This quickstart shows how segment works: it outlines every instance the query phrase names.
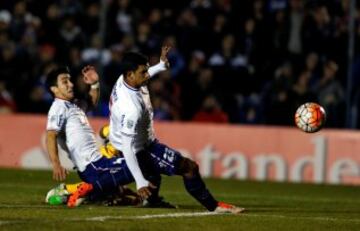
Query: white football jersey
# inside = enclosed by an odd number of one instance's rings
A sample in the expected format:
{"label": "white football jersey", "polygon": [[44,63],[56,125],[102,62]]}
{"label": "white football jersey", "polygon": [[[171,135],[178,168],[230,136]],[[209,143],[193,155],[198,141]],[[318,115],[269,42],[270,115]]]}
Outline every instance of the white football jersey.
{"label": "white football jersey", "polygon": [[109,138],[114,147],[122,151],[123,136],[134,136],[134,152],[136,153],[142,149],[155,139],[153,127],[153,111],[147,87],[145,85],[139,89],[135,89],[127,85],[124,81],[122,74],[117,81],[113,89],[110,100],[110,131]]}
{"label": "white football jersey", "polygon": [[58,144],[68,153],[69,157],[80,172],[84,171],[87,165],[91,162],[98,161],[101,157],[97,144],[94,132],[89,123],[84,111],[74,103],[57,98],[56,97],[48,113],[47,130],[54,130],[58,132]]}
{"label": "white football jersey", "polygon": [[[121,75],[114,86],[111,95],[109,104],[110,110],[110,130],[109,139],[115,148],[123,152],[127,164],[135,179],[137,184],[137,188],[147,186],[147,182],[144,178],[139,168],[138,163],[135,157],[136,153],[142,150],[155,139],[155,136],[153,126],[153,109],[151,104],[149,92],[146,86],[136,89],[128,85],[124,80],[123,75]],[[166,66],[164,62],[160,62],[160,63],[149,68],[148,71],[151,77],[161,71],[166,70]]]}

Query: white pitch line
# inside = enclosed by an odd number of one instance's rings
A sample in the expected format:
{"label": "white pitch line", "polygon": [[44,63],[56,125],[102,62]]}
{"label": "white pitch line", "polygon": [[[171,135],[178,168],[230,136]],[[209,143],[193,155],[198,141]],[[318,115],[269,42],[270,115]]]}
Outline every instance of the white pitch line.
{"label": "white pitch line", "polygon": [[205,216],[226,215],[230,215],[228,214],[221,214],[213,212],[194,212],[192,213],[175,213],[159,214],[149,215],[129,216],[105,216],[93,217],[82,219],[72,219],[77,221],[81,220],[92,221],[103,221],[101,222],[108,220],[144,220],[149,219],[164,218],[168,218],[189,217],[200,217]]}
{"label": "white pitch line", "polygon": [[45,204],[43,205],[32,205],[26,204],[28,205],[14,204],[0,204],[0,208],[52,208],[52,206],[50,205]]}
{"label": "white pitch line", "polygon": [[25,223],[22,221],[10,220],[6,221],[8,220],[0,220],[0,226],[6,225],[10,225],[14,224]]}
{"label": "white pitch line", "polygon": [[[92,217],[81,219],[72,219],[78,221],[98,221],[103,222],[107,220],[144,220],[148,219],[167,218],[190,217],[214,216],[217,215],[233,215],[231,214],[222,214],[211,212],[195,212],[193,213],[176,213],[160,214],[150,215],[128,216],[106,216]],[[300,217],[296,216],[276,215],[265,215],[246,213],[241,214],[237,216],[252,217],[277,218],[282,219],[309,220],[328,221],[336,222],[340,221],[360,223],[360,219],[337,218],[329,217]]]}
{"label": "white pitch line", "polygon": [[[109,220],[141,220],[167,218],[177,218],[182,217],[180,218],[189,217],[189,218],[196,217],[212,216],[221,215],[234,215],[232,214],[223,214],[212,212],[186,212],[184,213],[175,213],[159,214],[149,215],[127,216],[103,216],[83,218],[82,219],[78,218],[72,219],[65,219],[68,221],[98,221],[103,222]],[[245,213],[239,214],[237,216],[245,218],[257,217],[270,218],[286,219],[301,220],[307,220],[333,222],[340,222],[338,221],[349,222],[360,223],[360,219],[352,218],[354,219],[344,218],[324,217],[320,216],[316,217],[293,216],[270,214],[263,214],[265,215],[258,214]],[[0,220],[0,226],[11,224],[20,223],[26,223],[31,220],[26,221],[20,220],[22,221],[12,220]],[[40,220],[37,222],[46,222],[48,221]],[[32,220],[38,220],[34,219]]]}
{"label": "white pitch line", "polygon": [[[128,216],[103,216],[86,218],[82,219],[78,218],[72,219],[67,219],[67,221],[98,221],[103,222],[107,220],[144,220],[148,219],[165,218],[189,217],[213,216],[216,215],[230,215],[228,214],[221,214],[213,212],[194,212],[192,213],[178,213],[158,214],[150,215]],[[9,220],[0,220],[0,226],[5,225],[19,223],[24,223],[29,222],[30,220],[25,221]],[[40,220],[42,221],[37,221],[40,222],[44,222],[44,220]],[[33,219],[32,222],[33,221],[38,219]]]}
{"label": "white pitch line", "polygon": [[336,222],[340,221],[351,222],[360,223],[360,219],[354,218],[343,218],[325,217],[313,217],[295,216],[277,215],[276,214],[272,215],[266,214],[268,215],[255,214],[251,214],[247,213],[242,216],[253,217],[258,217],[271,218],[290,219],[299,220],[297,219],[308,220],[312,220],[327,221],[331,221]]}
{"label": "white pitch line", "polygon": [[[150,215],[128,216],[106,216],[92,217],[81,219],[74,219],[72,220],[81,221],[83,220],[88,221],[98,221],[103,222],[107,220],[143,220],[147,219],[166,218],[189,217],[215,216],[216,215],[234,215],[232,214],[222,214],[211,212],[196,212],[192,213],[176,213],[160,214]],[[277,218],[282,219],[308,220],[329,221],[337,222],[340,221],[360,223],[360,219],[337,218],[329,217],[306,217],[279,215],[266,215],[246,213],[242,213],[237,216],[252,217]]]}

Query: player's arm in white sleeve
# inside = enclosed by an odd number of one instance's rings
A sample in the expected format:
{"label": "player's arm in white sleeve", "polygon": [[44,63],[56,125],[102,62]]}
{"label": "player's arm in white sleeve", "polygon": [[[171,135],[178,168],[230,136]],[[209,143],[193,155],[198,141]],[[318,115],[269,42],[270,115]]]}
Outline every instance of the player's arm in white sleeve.
{"label": "player's arm in white sleeve", "polygon": [[134,145],[135,141],[135,137],[131,135],[123,134],[122,136],[123,138],[122,151],[126,162],[132,174],[135,179],[136,184],[136,188],[139,190],[140,188],[147,187],[149,186],[149,182],[145,179],[139,165],[136,155],[136,151]]}
{"label": "player's arm in white sleeve", "polygon": [[150,77],[152,77],[160,72],[161,72],[169,68],[169,62],[167,57],[168,53],[171,48],[170,46],[163,45],[161,50],[160,61],[159,63],[153,66],[151,66],[148,70],[148,74],[149,72]]}
{"label": "player's arm in white sleeve", "polygon": [[64,110],[61,108],[51,108],[48,117],[46,137],[46,144],[47,150],[51,163],[53,167],[53,179],[58,181],[62,181],[65,180],[68,173],[66,169],[62,166],[59,157],[57,137],[59,132],[65,121],[64,116]]}
{"label": "player's arm in white sleeve", "polygon": [[132,174],[135,179],[137,189],[149,186],[149,182],[145,179],[139,165],[136,155],[137,151],[135,146],[136,138],[136,133],[137,133],[136,129],[137,123],[140,117],[139,113],[129,113],[121,115],[123,117],[120,130],[122,137],[122,151],[126,162]]}

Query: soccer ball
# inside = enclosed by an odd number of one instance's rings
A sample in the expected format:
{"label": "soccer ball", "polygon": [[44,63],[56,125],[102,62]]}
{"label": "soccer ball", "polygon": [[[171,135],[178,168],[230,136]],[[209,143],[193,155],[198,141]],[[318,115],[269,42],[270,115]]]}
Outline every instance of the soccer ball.
{"label": "soccer ball", "polygon": [[309,103],[302,104],[297,110],[295,114],[295,123],[299,129],[300,128],[303,131],[309,133],[313,133],[319,131],[323,126],[326,120],[326,113],[323,107],[316,103],[311,102],[307,102]]}
{"label": "soccer ball", "polygon": [[70,194],[66,189],[66,187],[64,183],[59,184],[61,185],[56,186],[56,187],[51,189],[47,194],[45,199],[45,203],[49,203],[49,199],[54,196],[66,197],[70,195]]}

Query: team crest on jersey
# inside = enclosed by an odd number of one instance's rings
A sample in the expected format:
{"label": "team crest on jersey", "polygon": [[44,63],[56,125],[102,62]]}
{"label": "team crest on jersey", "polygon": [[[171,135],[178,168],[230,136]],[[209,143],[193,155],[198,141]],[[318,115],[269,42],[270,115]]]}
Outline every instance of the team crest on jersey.
{"label": "team crest on jersey", "polygon": [[50,118],[50,122],[53,123],[57,121],[57,115],[52,115]]}
{"label": "team crest on jersey", "polygon": [[133,127],[134,125],[134,121],[130,120],[127,120],[127,128],[129,128],[129,129]]}

